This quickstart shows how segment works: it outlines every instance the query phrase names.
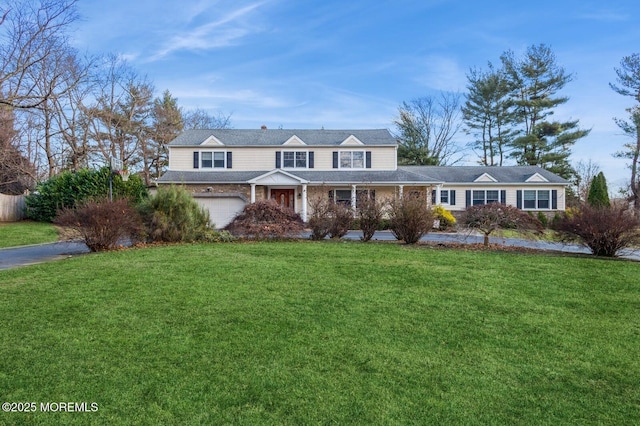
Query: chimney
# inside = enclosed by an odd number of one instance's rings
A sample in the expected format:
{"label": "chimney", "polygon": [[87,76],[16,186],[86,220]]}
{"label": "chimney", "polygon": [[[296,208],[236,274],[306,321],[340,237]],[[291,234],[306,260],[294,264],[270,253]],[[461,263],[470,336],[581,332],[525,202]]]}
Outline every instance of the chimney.
{"label": "chimney", "polygon": [[263,124],[261,127],[261,128],[263,131],[267,130],[267,126]]}

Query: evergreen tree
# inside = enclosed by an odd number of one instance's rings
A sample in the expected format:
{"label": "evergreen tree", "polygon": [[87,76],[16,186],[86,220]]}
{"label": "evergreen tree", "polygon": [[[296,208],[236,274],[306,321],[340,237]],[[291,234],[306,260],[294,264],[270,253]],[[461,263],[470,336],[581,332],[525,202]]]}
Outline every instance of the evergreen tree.
{"label": "evergreen tree", "polygon": [[594,207],[610,207],[610,202],[608,194],[608,189],[605,177],[603,172],[599,172],[593,179],[590,186],[588,195],[587,200],[588,204]]}
{"label": "evergreen tree", "polygon": [[502,166],[509,144],[513,137],[514,114],[509,96],[511,90],[509,82],[503,70],[496,70],[489,62],[489,70],[485,72],[474,69],[467,75],[469,92],[466,96],[466,102],[462,108],[463,118],[467,128],[467,132],[474,135],[476,139],[471,145],[478,155],[480,164],[487,166]]}
{"label": "evergreen tree", "polygon": [[578,120],[562,122],[549,120],[555,108],[567,102],[569,98],[556,95],[573,77],[557,64],[555,56],[549,47],[543,45],[529,46],[523,59],[517,59],[511,51],[505,52],[501,57],[503,67],[512,88],[511,95],[520,135],[511,142],[513,149],[511,156],[521,165],[539,165],[567,179],[571,178],[574,172],[568,160],[571,152],[570,147],[579,139],[586,136],[590,131],[578,129]]}

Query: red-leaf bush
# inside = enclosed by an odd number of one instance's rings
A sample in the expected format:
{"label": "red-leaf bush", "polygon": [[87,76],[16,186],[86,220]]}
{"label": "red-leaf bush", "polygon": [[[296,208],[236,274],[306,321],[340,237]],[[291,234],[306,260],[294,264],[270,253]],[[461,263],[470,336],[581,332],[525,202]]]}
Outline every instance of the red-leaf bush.
{"label": "red-leaf bush", "polygon": [[282,206],[274,200],[262,200],[246,206],[225,229],[236,236],[258,239],[275,239],[296,237],[303,231],[304,225],[302,220],[299,215],[289,208]]}
{"label": "red-leaf bush", "polygon": [[555,229],[565,241],[573,241],[577,240],[590,249],[594,255],[601,256],[614,257],[622,249],[630,247],[640,243],[640,219],[635,216],[632,211],[625,206],[598,207],[584,205],[577,210],[565,215],[553,224]]}
{"label": "red-leaf bush", "polygon": [[541,232],[543,228],[542,224],[536,218],[521,210],[515,207],[498,203],[492,203],[488,204],[472,206],[467,208],[462,218],[461,223],[472,229],[476,229],[484,234],[484,245],[489,246],[489,237],[492,232],[498,229],[515,229],[527,232]]}
{"label": "red-leaf bush", "polygon": [[114,248],[125,239],[132,243],[143,233],[143,226],[139,215],[126,199],[112,200],[104,199],[96,201],[87,201],[80,204],[75,208],[67,208],[60,210],[54,220],[55,224],[76,230],[92,252],[108,250]]}

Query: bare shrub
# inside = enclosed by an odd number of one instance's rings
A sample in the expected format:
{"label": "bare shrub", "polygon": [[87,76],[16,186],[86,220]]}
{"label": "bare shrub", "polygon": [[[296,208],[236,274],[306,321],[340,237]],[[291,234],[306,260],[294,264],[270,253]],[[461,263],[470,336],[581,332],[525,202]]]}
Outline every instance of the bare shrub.
{"label": "bare shrub", "polygon": [[329,216],[331,220],[328,233],[329,237],[338,239],[343,237],[351,228],[353,221],[353,210],[347,205],[340,203],[330,203]]}
{"label": "bare shrub", "polygon": [[310,207],[311,213],[308,222],[308,224],[311,229],[311,239],[316,240],[321,240],[328,236],[331,238],[342,238],[349,230],[353,223],[353,211],[350,207],[340,203],[335,203],[330,199],[320,196],[313,198],[310,202]]}
{"label": "bare shrub", "polygon": [[318,196],[311,199],[309,204],[311,212],[308,221],[308,225],[311,229],[311,240],[322,240],[328,235],[331,227],[332,221],[330,210],[332,203],[328,198],[325,198]]}
{"label": "bare shrub", "polygon": [[417,193],[413,194],[409,193],[400,198],[391,201],[389,207],[390,228],[396,239],[401,240],[408,244],[413,244],[419,241],[422,236],[428,233],[433,226],[434,216],[432,210],[427,207],[427,201],[424,195]]}
{"label": "bare shrub", "polygon": [[363,234],[361,238],[362,241],[369,241],[373,236],[380,226],[382,222],[382,217],[384,213],[384,203],[366,195],[358,198],[358,206],[357,213],[360,228]]}
{"label": "bare shrub", "polygon": [[140,217],[134,208],[130,205],[128,200],[122,199],[111,201],[105,199],[98,201],[85,201],[75,208],[66,208],[59,211],[53,222],[57,225],[70,228],[78,232],[89,249],[94,252],[108,250],[113,248],[124,239],[134,240],[141,235],[143,228]]}
{"label": "bare shrub", "polygon": [[498,203],[491,203],[489,204],[472,206],[467,209],[462,218],[461,222],[469,228],[476,229],[484,234],[484,245],[489,246],[489,237],[492,232],[498,229],[515,229],[527,232],[541,232],[543,227],[539,220],[525,212],[515,207]]}
{"label": "bare shrub", "polygon": [[297,237],[303,229],[303,222],[299,215],[289,208],[282,206],[274,200],[262,200],[246,206],[225,229],[235,235],[257,239],[273,239]]}
{"label": "bare shrub", "polygon": [[612,257],[616,256],[620,250],[640,243],[640,218],[637,218],[629,208],[625,206],[598,207],[584,205],[578,210],[574,210],[554,223],[554,228],[565,241],[579,241],[591,250],[594,255]]}

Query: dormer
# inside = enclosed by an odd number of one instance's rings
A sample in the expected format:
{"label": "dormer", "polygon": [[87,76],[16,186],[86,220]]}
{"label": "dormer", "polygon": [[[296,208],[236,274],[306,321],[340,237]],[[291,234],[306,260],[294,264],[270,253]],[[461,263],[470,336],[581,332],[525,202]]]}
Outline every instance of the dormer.
{"label": "dormer", "polygon": [[295,145],[302,146],[306,146],[307,144],[298,137],[299,136],[293,135],[288,140],[283,143],[283,145],[290,145],[297,146]]}
{"label": "dormer", "polygon": [[490,182],[494,183],[499,181],[489,174],[485,172],[486,173],[484,173],[474,180],[474,182],[478,183],[481,182]]}
{"label": "dormer", "polygon": [[550,182],[546,178],[537,172],[535,173],[525,180],[525,182],[529,183],[538,182]]}
{"label": "dormer", "polygon": [[351,135],[345,139],[340,145],[343,146],[363,146],[364,144],[357,138],[353,135]]}
{"label": "dormer", "polygon": [[224,146],[224,144],[218,139],[215,136],[211,135],[200,144],[202,146]]}

